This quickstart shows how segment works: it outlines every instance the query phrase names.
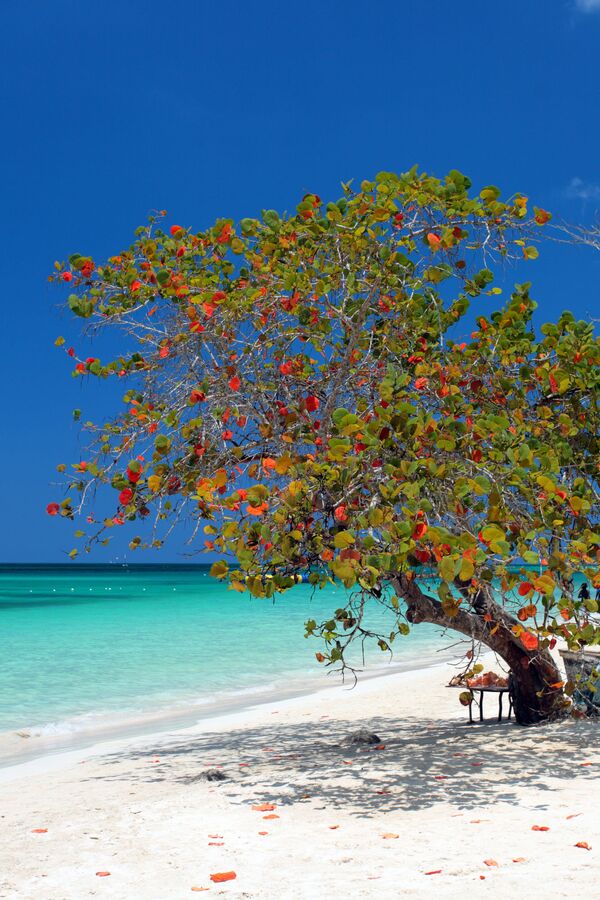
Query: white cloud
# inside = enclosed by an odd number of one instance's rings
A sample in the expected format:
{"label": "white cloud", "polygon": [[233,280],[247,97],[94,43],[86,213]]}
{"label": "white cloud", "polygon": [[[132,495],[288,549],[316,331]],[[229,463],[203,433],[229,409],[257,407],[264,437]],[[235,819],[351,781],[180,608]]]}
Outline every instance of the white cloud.
{"label": "white cloud", "polygon": [[588,13],[589,12],[600,11],[600,0],[576,0],[576,7],[582,12]]}
{"label": "white cloud", "polygon": [[[585,181],[578,177],[573,177],[565,190],[565,195],[572,199],[578,199],[586,201],[600,199],[600,184]],[[600,1],[595,5],[600,9]]]}

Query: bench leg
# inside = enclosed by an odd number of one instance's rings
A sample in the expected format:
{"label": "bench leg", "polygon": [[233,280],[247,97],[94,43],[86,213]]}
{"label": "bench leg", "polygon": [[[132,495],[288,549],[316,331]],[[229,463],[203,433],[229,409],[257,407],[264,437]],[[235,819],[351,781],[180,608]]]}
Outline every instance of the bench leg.
{"label": "bench leg", "polygon": [[500,692],[499,695],[499,707],[498,722],[499,724],[502,720],[502,692]]}
{"label": "bench leg", "polygon": [[484,697],[483,691],[480,691],[479,710],[479,717],[481,723],[483,720],[483,695]]}

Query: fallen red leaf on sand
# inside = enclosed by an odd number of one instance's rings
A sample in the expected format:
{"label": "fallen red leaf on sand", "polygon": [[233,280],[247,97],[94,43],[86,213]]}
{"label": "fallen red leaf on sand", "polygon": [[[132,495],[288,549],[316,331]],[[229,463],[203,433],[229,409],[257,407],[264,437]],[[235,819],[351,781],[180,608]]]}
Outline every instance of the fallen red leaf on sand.
{"label": "fallen red leaf on sand", "polygon": [[374,749],[377,750],[384,750],[386,745],[384,744],[377,744]]}
{"label": "fallen red leaf on sand", "polygon": [[208,837],[212,839],[219,839],[223,838],[223,836],[219,834],[209,834]]}
{"label": "fallen red leaf on sand", "polygon": [[493,859],[487,859],[483,861],[485,865],[491,867],[498,867],[499,865],[497,861]]}
{"label": "fallen red leaf on sand", "polygon": [[48,829],[46,828],[34,828],[36,829],[32,829],[32,833],[40,834],[43,833],[47,833]]}
{"label": "fallen red leaf on sand", "polygon": [[110,876],[111,873],[108,871],[99,871],[94,874],[99,877],[103,877]]}
{"label": "fallen red leaf on sand", "polygon": [[329,826],[330,831],[331,830],[335,830],[339,828],[341,826],[337,825],[331,825],[333,826]]}
{"label": "fallen red leaf on sand", "polygon": [[427,875],[433,875],[442,873],[442,870],[440,869],[438,870],[434,870],[428,871],[423,874]]}
{"label": "fallen red leaf on sand", "polygon": [[261,804],[253,805],[251,810],[257,811],[261,811],[261,812],[274,810],[276,808],[276,804],[268,803],[263,803]]}
{"label": "fallen red leaf on sand", "polygon": [[389,790],[383,789],[385,790],[378,790],[374,792],[377,794],[382,795],[391,794],[391,791]]}
{"label": "fallen red leaf on sand", "polygon": [[479,767],[483,765],[483,763],[481,762],[473,762],[469,764],[474,767]]}
{"label": "fallen red leaf on sand", "polygon": [[342,761],[344,765],[352,765],[353,763],[352,761],[344,760]]}
{"label": "fallen red leaf on sand", "polygon": [[485,880],[487,876],[481,875],[479,877],[480,880]]}
{"label": "fallen red leaf on sand", "polygon": [[572,819],[581,815],[581,813],[577,813],[579,814],[571,814],[565,817],[568,820]]}
{"label": "fallen red leaf on sand", "polygon": [[247,767],[250,765],[247,763],[240,763],[239,765],[240,769],[242,767]]}
{"label": "fallen red leaf on sand", "polygon": [[531,830],[534,831],[542,832],[546,832],[550,830],[551,829],[547,826],[542,826],[534,825]]}
{"label": "fallen red leaf on sand", "polygon": [[265,820],[269,820],[278,819],[281,817],[279,815],[275,814],[270,814],[263,816],[264,821]]}
{"label": "fallen red leaf on sand", "polygon": [[219,842],[212,841],[211,843],[209,840],[208,845],[209,846],[224,846],[224,842],[223,841]]}
{"label": "fallen red leaf on sand", "polygon": [[591,766],[594,764],[590,761],[588,761],[580,763],[581,766]]}
{"label": "fallen red leaf on sand", "polygon": [[259,831],[258,834],[262,836],[268,835],[268,832],[266,831]]}
{"label": "fallen red leaf on sand", "polygon": [[518,858],[513,858],[512,861],[514,863],[520,863],[528,861],[523,857],[516,857]]}
{"label": "fallen red leaf on sand", "polygon": [[210,880],[216,883],[219,883],[231,880],[236,879],[237,875],[234,871],[227,871],[229,872],[214,873],[210,875]]}
{"label": "fallen red leaf on sand", "polygon": [[381,836],[385,839],[395,839],[399,838],[399,835],[395,833],[385,833]]}
{"label": "fallen red leaf on sand", "polygon": [[435,780],[446,780],[447,778],[447,776],[440,775],[436,775],[435,777],[434,775]]}
{"label": "fallen red leaf on sand", "polygon": [[591,850],[592,848],[588,843],[584,841],[579,841],[581,842],[577,842],[574,846],[578,848],[586,849],[587,850]]}

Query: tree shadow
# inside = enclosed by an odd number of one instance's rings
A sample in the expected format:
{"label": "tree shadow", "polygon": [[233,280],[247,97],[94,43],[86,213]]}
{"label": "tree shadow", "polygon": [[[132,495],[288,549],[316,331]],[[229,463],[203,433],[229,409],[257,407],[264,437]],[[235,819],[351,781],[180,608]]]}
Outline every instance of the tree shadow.
{"label": "tree shadow", "polygon": [[[592,720],[570,721],[526,729],[509,722],[471,725],[455,720],[430,720],[414,717],[402,718],[374,717],[365,723],[330,718],[311,722],[233,729],[228,732],[169,736],[149,749],[125,749],[98,759],[107,771],[100,778],[135,783],[178,783],[192,791],[217,790],[224,793],[231,803],[247,804],[251,798],[284,806],[294,803],[320,801],[365,818],[397,810],[420,810],[444,801],[460,809],[479,807],[497,802],[518,803],[524,786],[539,792],[535,809],[547,809],[557,782],[581,778],[597,780],[597,767],[583,766],[587,754],[597,747],[600,723]],[[359,727],[367,727],[379,735],[385,748],[344,746],[344,741]],[[228,780],[212,785],[197,778],[211,766],[221,766]]]}

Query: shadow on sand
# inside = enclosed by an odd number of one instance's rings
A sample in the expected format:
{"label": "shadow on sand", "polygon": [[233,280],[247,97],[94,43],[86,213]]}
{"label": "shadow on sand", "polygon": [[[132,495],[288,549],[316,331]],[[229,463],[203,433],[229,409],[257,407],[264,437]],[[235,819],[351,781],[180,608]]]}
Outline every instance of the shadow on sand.
{"label": "shadow on sand", "polygon": [[[443,801],[460,809],[480,807],[499,802],[518,802],[524,785],[539,791],[536,809],[547,809],[557,781],[582,777],[597,780],[597,767],[582,767],[588,752],[595,750],[600,732],[598,721],[566,722],[526,729],[510,723],[469,726],[456,720],[374,718],[362,723],[326,718],[312,722],[233,729],[222,733],[170,735],[148,749],[126,749],[97,760],[106,768],[102,778],[142,783],[179,782],[191,791],[207,789],[206,783],[197,777],[210,766],[221,766],[228,779],[209,788],[224,792],[230,802],[247,804],[249,795],[283,806],[305,800],[354,811],[354,815],[366,818],[388,811],[425,809]],[[386,749],[350,748],[343,742],[359,725],[378,733]]]}

